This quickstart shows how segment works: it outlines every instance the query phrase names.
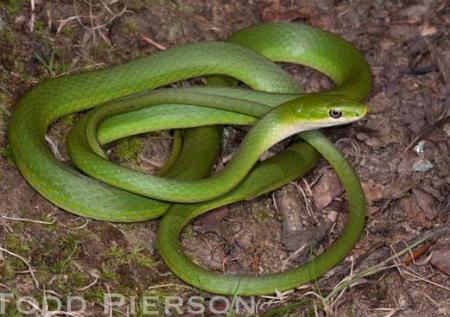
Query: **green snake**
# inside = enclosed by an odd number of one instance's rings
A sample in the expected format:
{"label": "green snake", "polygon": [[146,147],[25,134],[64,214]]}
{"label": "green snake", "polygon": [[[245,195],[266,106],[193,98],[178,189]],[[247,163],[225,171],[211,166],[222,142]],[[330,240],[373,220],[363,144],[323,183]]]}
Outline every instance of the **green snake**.
{"label": "green snake", "polygon": [[[158,248],[163,260],[176,275],[193,286],[216,293],[235,295],[250,295],[267,294],[290,289],[319,277],[343,259],[357,241],[364,225],[365,213],[365,200],[357,175],[342,155],[318,128],[350,123],[363,117],[367,110],[361,102],[367,96],[371,86],[370,70],[362,54],[350,44],[336,35],[305,25],[286,23],[264,23],[247,28],[234,34],[224,42],[208,42],[185,45],[108,68],[48,80],[34,87],[20,99],[14,110],[9,126],[8,137],[17,166],[29,183],[48,200],[63,209],[80,216],[114,222],[136,222],[163,216],[158,233]],[[223,205],[257,196],[272,190],[304,174],[315,165],[319,153],[332,165],[346,190],[349,203],[349,217],[341,235],[327,250],[304,265],[285,272],[260,276],[231,276],[205,270],[194,263],[180,250],[179,237],[184,227],[193,219],[203,213]],[[169,162],[153,177],[114,164],[107,160],[102,145],[124,137],[163,129],[185,129],[182,140],[177,137]],[[72,129],[68,139],[68,148],[72,161],[83,173],[55,159],[45,141],[45,136],[50,125],[64,116],[93,108]],[[328,91],[305,94],[294,79],[272,61],[301,64],[322,72],[335,82],[335,87]],[[253,125],[233,158],[221,171],[210,176],[219,146],[221,130],[216,125]],[[231,86],[225,87],[160,88],[169,84],[198,76],[208,76],[212,83]],[[293,135],[293,143],[283,151],[259,163],[259,156],[277,142]],[[238,81],[252,89],[236,87]]]}

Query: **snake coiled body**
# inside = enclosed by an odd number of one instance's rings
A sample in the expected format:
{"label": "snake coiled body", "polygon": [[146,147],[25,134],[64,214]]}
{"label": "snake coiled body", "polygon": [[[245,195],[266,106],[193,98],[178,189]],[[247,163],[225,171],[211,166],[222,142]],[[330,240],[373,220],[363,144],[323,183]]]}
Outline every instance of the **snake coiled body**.
{"label": "snake coiled body", "polygon": [[[172,271],[187,283],[215,293],[238,295],[266,294],[288,289],[317,278],[343,259],[357,241],[364,225],[365,203],[360,183],[353,169],[329,140],[317,128],[352,122],[365,115],[366,109],[360,103],[368,94],[371,84],[369,67],[361,53],[337,36],[305,25],[282,23],[265,23],[234,33],[227,41],[190,44],[109,68],[48,80],[36,86],[21,98],[12,115],[8,136],[17,166],[29,183],[46,198],[61,208],[83,217],[118,222],[142,221],[163,215],[158,234],[158,245],[161,256]],[[179,236],[184,226],[200,214],[226,204],[263,194],[293,180],[313,167],[318,158],[318,151],[335,169],[345,188],[349,202],[349,218],[341,235],[326,251],[303,266],[286,272],[261,276],[230,276],[205,270],[190,261],[179,249]],[[150,178],[136,172],[114,165],[105,158],[101,145],[129,135],[169,128],[188,129],[184,135],[182,145],[164,172]],[[75,164],[94,179],[56,160],[45,142],[45,135],[50,125],[62,116],[94,108],[76,124],[68,140],[69,151]],[[233,159],[219,174],[208,177],[215,159],[220,139],[220,129],[213,126],[219,124],[254,125]],[[296,63],[314,68],[329,76],[336,84],[333,90],[305,95],[294,79],[271,61]],[[233,87],[208,87],[177,89],[155,89],[177,81],[205,75],[222,75],[247,85],[253,90]],[[280,153],[260,163],[256,162],[261,153],[276,142],[299,132],[292,145]],[[233,86],[233,81],[225,80]]]}

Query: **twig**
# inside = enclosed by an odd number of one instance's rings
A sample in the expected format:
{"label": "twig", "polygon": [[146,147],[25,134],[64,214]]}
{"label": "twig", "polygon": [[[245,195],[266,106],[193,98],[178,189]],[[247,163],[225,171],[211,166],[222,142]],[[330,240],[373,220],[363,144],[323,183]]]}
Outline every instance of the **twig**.
{"label": "twig", "polygon": [[60,161],[65,161],[64,157],[60,154],[57,143],[54,141],[46,134],[45,137],[45,139],[50,146],[52,152],[55,157]]}
{"label": "twig", "polygon": [[414,271],[412,272],[411,272],[412,270],[405,268],[403,272],[401,273],[409,275],[417,279],[432,285],[443,289],[450,292],[450,288],[446,287],[445,286],[434,282],[428,279],[422,277],[417,274],[416,275]]}
{"label": "twig", "polygon": [[53,68],[53,63],[55,52],[53,51],[50,56],[49,62],[47,63],[38,53],[34,53],[34,57],[40,62],[49,73],[52,78],[56,75]]}
{"label": "twig", "polygon": [[140,36],[141,40],[142,40],[148,44],[152,45],[153,46],[159,50],[163,50],[162,51],[167,49],[167,47],[163,46],[164,45],[158,43],[152,39],[146,36],[142,35]]}
{"label": "twig", "polygon": [[41,316],[45,317],[60,316],[60,315],[76,317],[80,317],[84,316],[75,312],[59,311],[48,311],[47,309],[43,310],[38,306],[30,300],[27,299],[22,297],[21,300],[21,301],[26,303],[30,305],[33,309],[38,311],[39,312]]}
{"label": "twig", "polygon": [[303,245],[290,255],[284,260],[282,266],[282,270],[284,271],[288,263],[299,254],[306,248],[307,244],[305,244]]}
{"label": "twig", "polygon": [[315,223],[317,223],[318,222],[316,217],[314,215],[314,211],[311,205],[311,203],[302,187],[296,183],[294,182],[290,182],[290,184],[294,185],[296,188],[302,195],[304,199],[305,203],[305,207],[308,213]]}
{"label": "twig", "polygon": [[418,258],[428,251],[433,243],[434,242],[429,242],[417,248],[416,250],[412,251],[411,251],[410,255],[406,256],[403,260],[403,264],[408,265],[414,262]]}
{"label": "twig", "polygon": [[276,296],[264,295],[261,296],[261,297],[274,300],[281,302],[282,302],[286,301],[287,297],[286,296],[293,293],[295,291],[291,290],[288,290],[283,292],[276,290],[275,292]]}
{"label": "twig", "polygon": [[444,108],[444,109],[440,114],[436,120],[430,124],[424,127],[417,135],[408,145],[403,151],[403,153],[407,152],[411,147],[413,147],[416,142],[423,137],[430,133],[436,127],[438,127],[443,124],[448,120],[450,119],[450,113],[446,113],[449,111]]}
{"label": "twig", "polygon": [[108,285],[108,284],[105,283],[105,286],[107,290],[108,298],[108,308],[109,316],[112,317],[113,315],[112,302],[110,289]]}
{"label": "twig", "polygon": [[98,282],[98,278],[97,277],[93,277],[96,279],[94,281],[89,284],[85,286],[80,288],[76,288],[76,290],[81,291],[85,291],[93,286]]}
{"label": "twig", "polygon": [[89,223],[89,219],[85,218],[81,218],[81,217],[78,219],[83,219],[84,221],[85,222],[81,225],[76,227],[74,227],[74,229],[79,230],[83,229],[83,228],[87,227],[87,226]]}
{"label": "twig", "polygon": [[169,283],[171,284],[164,284],[152,286],[148,287],[147,290],[151,290],[161,288],[172,287],[176,287],[183,288],[192,289],[192,287],[187,285],[179,284]]}
{"label": "twig", "polygon": [[30,0],[31,10],[31,16],[29,25],[30,27],[30,32],[34,32],[35,20],[35,0]]}
{"label": "twig", "polygon": [[[410,245],[375,265],[354,274],[350,271],[350,275],[341,280],[325,298],[314,292],[309,292],[321,299],[325,311],[332,312],[332,307],[337,305],[337,300],[345,290],[359,284],[358,282],[364,278],[385,270],[396,268],[400,271],[400,266],[398,262],[399,257],[409,252],[416,247],[425,242],[431,239],[437,239],[438,237],[450,232],[450,226],[445,226],[426,233],[413,241]],[[405,268],[405,270],[401,272],[407,274],[438,287],[448,290],[450,289],[446,287],[416,275]],[[389,262],[398,260],[396,264],[391,265],[387,265]]]}
{"label": "twig", "polygon": [[25,218],[11,217],[2,215],[1,217],[8,220],[15,221],[27,222],[41,224],[51,225],[55,223],[57,221],[55,220],[54,220],[51,222],[44,221],[38,220],[29,219]]}
{"label": "twig", "polygon": [[22,256],[12,252],[7,249],[0,247],[0,250],[9,254],[12,256],[13,256],[20,259],[28,268],[31,275],[36,288],[36,289],[40,290],[39,283],[34,273],[34,271],[32,267],[28,261],[23,257]]}
{"label": "twig", "polygon": [[341,138],[335,142],[335,145],[337,145],[340,143],[346,143],[350,144],[353,148],[355,152],[354,154],[356,158],[359,158],[361,155],[361,149],[359,145],[354,141],[350,138]]}

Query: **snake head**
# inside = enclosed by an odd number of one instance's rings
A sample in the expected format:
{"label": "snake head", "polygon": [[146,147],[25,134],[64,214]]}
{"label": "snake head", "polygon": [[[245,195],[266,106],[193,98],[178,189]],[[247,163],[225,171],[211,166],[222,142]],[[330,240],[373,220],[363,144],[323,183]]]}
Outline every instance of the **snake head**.
{"label": "snake head", "polygon": [[358,120],[364,117],[367,112],[367,107],[361,103],[344,97],[339,95],[323,94],[309,94],[287,102],[279,106],[266,115],[265,121],[269,122],[274,128],[272,129],[274,135],[271,141],[271,145],[281,140],[300,132],[339,125],[347,124]]}
{"label": "snake head", "polygon": [[337,95],[319,95],[311,94],[288,102],[284,105],[287,109],[286,113],[288,117],[288,122],[301,131],[346,124],[356,121],[364,117],[367,112],[367,106],[359,102]]}

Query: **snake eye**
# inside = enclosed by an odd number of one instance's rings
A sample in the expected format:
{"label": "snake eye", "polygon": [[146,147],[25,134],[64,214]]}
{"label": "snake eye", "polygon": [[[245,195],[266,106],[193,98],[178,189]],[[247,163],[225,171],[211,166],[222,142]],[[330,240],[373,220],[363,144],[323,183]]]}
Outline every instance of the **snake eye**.
{"label": "snake eye", "polygon": [[342,115],[342,111],[334,109],[331,109],[329,112],[329,114],[332,118],[337,119],[341,117]]}

